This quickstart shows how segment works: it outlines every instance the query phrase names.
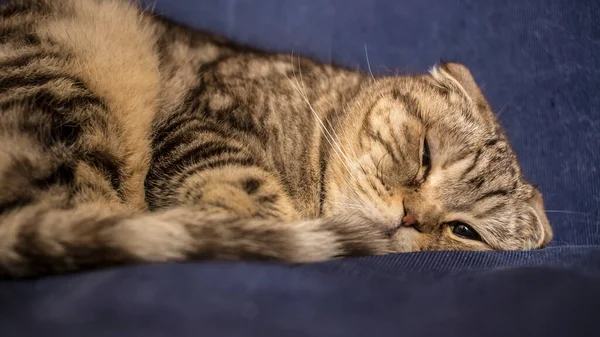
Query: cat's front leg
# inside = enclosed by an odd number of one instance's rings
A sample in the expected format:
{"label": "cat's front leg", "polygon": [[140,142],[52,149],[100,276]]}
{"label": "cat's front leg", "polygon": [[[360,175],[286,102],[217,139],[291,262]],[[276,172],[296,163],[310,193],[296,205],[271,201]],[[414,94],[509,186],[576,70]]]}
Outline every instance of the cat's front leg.
{"label": "cat's front leg", "polygon": [[226,166],[198,173],[186,178],[177,190],[175,198],[178,206],[187,206],[215,212],[220,211],[233,214],[243,219],[259,218],[276,220],[283,223],[298,220],[300,217],[293,204],[276,177],[260,168],[252,166]]}

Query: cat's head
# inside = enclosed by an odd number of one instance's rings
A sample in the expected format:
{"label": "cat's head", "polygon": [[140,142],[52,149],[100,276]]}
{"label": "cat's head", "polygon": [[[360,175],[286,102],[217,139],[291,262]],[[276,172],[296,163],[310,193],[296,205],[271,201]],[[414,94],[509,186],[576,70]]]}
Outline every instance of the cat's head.
{"label": "cat's head", "polygon": [[533,249],[545,246],[552,239],[552,230],[546,217],[540,192],[524,180],[515,155],[487,102],[468,69],[460,64],[446,62],[426,75],[380,78],[364,88],[346,108],[345,118],[337,125],[325,182],[324,214],[356,221],[369,221],[389,232],[395,251],[444,250],[484,250],[489,249],[510,250]]}

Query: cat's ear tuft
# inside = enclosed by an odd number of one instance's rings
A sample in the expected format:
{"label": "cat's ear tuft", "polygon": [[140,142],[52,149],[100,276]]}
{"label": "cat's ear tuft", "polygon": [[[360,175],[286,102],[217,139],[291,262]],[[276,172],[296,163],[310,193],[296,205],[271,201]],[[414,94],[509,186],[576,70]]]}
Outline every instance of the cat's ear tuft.
{"label": "cat's ear tuft", "polygon": [[532,213],[533,229],[532,241],[533,248],[542,248],[548,245],[551,241],[553,237],[553,232],[546,215],[541,193],[536,189],[534,189],[532,197],[528,201],[529,206]]}
{"label": "cat's ear tuft", "polygon": [[454,83],[454,85],[475,103],[478,108],[487,108],[488,104],[482,92],[468,68],[462,64],[453,62],[440,62],[439,73],[444,77]]}

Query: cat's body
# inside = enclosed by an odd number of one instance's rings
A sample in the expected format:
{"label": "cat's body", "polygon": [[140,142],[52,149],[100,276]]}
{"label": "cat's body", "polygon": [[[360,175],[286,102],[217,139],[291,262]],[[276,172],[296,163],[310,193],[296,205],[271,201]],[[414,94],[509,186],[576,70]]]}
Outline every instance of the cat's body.
{"label": "cat's body", "polygon": [[155,17],[119,0],[14,1],[0,8],[0,275],[31,276],[127,263],[195,259],[272,259],[291,262],[312,262],[344,256],[436,249],[528,249],[541,247],[552,238],[539,193],[522,179],[514,154],[468,70],[459,64],[448,64],[428,75],[379,78],[290,55],[274,55],[242,47]]}

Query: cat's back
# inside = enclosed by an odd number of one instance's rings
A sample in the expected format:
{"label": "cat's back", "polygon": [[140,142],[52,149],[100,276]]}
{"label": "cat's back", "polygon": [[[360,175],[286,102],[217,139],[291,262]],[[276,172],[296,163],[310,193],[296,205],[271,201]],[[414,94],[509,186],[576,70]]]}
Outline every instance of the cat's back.
{"label": "cat's back", "polygon": [[[58,132],[59,136],[67,135],[72,138],[65,142],[80,159],[92,153],[95,161],[112,162],[120,173],[122,199],[139,208],[144,208],[143,178],[148,165],[150,149],[149,140],[150,126],[157,109],[160,89],[159,56],[156,50],[158,35],[149,18],[127,2],[115,0],[94,1],[66,0],[10,1],[0,6],[0,101],[3,113],[1,147],[7,151],[28,142],[54,142],[52,130],[45,133],[44,129],[23,131],[23,126],[30,122],[24,111],[51,111],[54,115],[40,113],[37,120],[53,119],[53,124],[73,126],[71,132]],[[92,162],[90,170],[78,169],[79,179],[95,180]],[[23,152],[12,154],[6,152],[4,158],[18,158]],[[48,148],[52,144],[41,144],[41,148]]]}

